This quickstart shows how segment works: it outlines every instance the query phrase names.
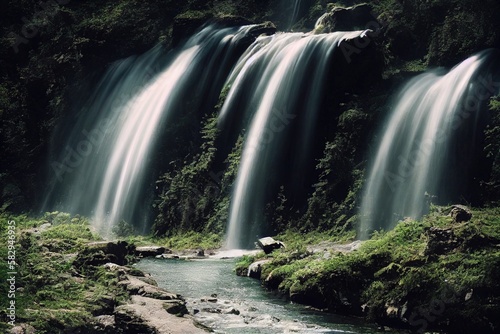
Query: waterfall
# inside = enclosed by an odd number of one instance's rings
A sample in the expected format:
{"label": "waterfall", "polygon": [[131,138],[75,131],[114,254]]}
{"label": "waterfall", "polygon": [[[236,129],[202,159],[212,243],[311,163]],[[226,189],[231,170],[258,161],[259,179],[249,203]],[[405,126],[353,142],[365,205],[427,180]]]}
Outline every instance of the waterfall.
{"label": "waterfall", "polygon": [[296,22],[297,18],[298,18],[301,4],[301,0],[294,0],[293,3],[293,9],[292,14],[290,18],[290,21],[288,25],[288,29],[289,31]]}
{"label": "waterfall", "polygon": [[383,131],[380,143],[369,170],[360,211],[361,221],[359,236],[366,239],[374,229],[391,229],[397,221],[406,217],[418,218],[426,213],[430,201],[434,198],[442,203],[459,198],[463,193],[467,172],[473,158],[475,140],[479,134],[481,115],[480,110],[491,96],[498,93],[498,85],[492,82],[488,64],[493,57],[493,50],[487,50],[470,57],[447,73],[441,69],[429,71],[416,77],[407,84],[399,95],[393,111]]}
{"label": "waterfall", "polygon": [[[264,205],[268,193],[278,175],[293,170],[296,178],[301,172],[301,168],[311,148],[310,143],[314,131],[321,98],[325,93],[325,77],[334,52],[343,40],[364,37],[363,31],[356,32],[339,32],[319,35],[296,33],[283,33],[257,39],[240,58],[227,83],[231,88],[219,115],[218,122],[220,128],[237,127],[246,129],[246,135],[237,176],[233,189],[228,223],[226,247],[230,249],[248,247],[262,231]],[[284,152],[292,150],[293,161],[284,161]]]}
{"label": "waterfall", "polygon": [[[51,164],[55,176],[52,188],[47,197],[46,208],[63,210],[92,216],[95,227],[105,236],[109,236],[113,225],[122,220],[132,223],[143,233],[148,224],[152,193],[148,194],[157,178],[150,176],[155,157],[155,146],[162,129],[175,121],[175,117],[191,110],[199,112],[212,107],[216,101],[223,83],[238,57],[244,50],[248,35],[255,26],[247,26],[239,28],[217,28],[209,25],[187,41],[180,51],[166,57],[159,46],[140,57],[133,57],[113,64],[101,81],[88,107],[81,111],[76,119],[71,119],[61,126],[60,133],[54,140],[53,146],[60,147],[61,141],[66,143],[64,151]],[[170,59],[165,67],[165,57]],[[164,67],[158,74],[157,67]],[[67,122],[72,125],[69,131]]]}

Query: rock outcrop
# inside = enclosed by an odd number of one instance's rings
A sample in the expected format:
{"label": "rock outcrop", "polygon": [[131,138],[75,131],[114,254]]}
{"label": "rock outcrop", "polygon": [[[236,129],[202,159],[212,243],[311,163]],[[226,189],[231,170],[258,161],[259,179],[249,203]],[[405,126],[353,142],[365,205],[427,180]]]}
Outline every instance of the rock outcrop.
{"label": "rock outcrop", "polygon": [[273,250],[285,247],[285,245],[280,241],[275,240],[271,237],[266,237],[259,239],[255,244],[259,247],[267,254],[271,253]]}
{"label": "rock outcrop", "polygon": [[376,17],[373,15],[371,6],[367,4],[360,4],[354,6],[345,8],[341,7],[335,7],[318,19],[315,30],[318,33],[327,33],[337,31],[350,31],[370,29],[374,30],[380,27],[380,25],[377,21]]}
{"label": "rock outcrop", "polygon": [[247,276],[253,278],[259,279],[261,278],[262,266],[267,263],[271,261],[270,259],[264,259],[266,260],[262,260],[251,263],[247,270]]}
{"label": "rock outcrop", "polygon": [[135,246],[131,245],[124,241],[112,242],[105,241],[101,242],[94,242],[87,244],[85,248],[78,253],[73,263],[74,267],[78,270],[85,268],[89,269],[90,268],[94,269],[99,266],[109,263],[114,263],[118,265],[124,265],[128,263],[127,257],[134,255]]}
{"label": "rock outcrop", "polygon": [[109,263],[102,266],[108,271],[114,273],[119,281],[117,285],[122,286],[128,298],[125,302],[120,305],[115,307],[107,314],[102,314],[95,317],[95,323],[96,333],[133,333],[157,334],[190,333],[206,333],[206,330],[196,327],[193,319],[189,316],[184,299],[177,294],[170,292],[158,287],[152,278],[136,269],[131,268]]}
{"label": "rock outcrop", "polygon": [[[205,333],[206,329],[196,327],[194,321],[188,314],[185,300],[179,295],[158,287],[156,281],[149,275],[135,268],[123,265],[129,262],[128,258],[135,256],[152,256],[165,251],[164,247],[141,247],[137,248],[125,242],[120,241],[116,242],[96,242],[90,243],[78,254],[72,265],[81,273],[99,273],[116,279],[115,283],[109,283],[117,286],[112,291],[96,300],[96,308],[94,312],[93,327],[93,333],[100,334],[116,333],[127,334],[134,334],[139,333],[148,334]],[[106,274],[101,273],[104,269]]]}
{"label": "rock outcrop", "polygon": [[136,247],[135,252],[136,255],[140,257],[155,257],[164,253],[168,253],[165,247],[157,246],[143,246],[141,247]]}

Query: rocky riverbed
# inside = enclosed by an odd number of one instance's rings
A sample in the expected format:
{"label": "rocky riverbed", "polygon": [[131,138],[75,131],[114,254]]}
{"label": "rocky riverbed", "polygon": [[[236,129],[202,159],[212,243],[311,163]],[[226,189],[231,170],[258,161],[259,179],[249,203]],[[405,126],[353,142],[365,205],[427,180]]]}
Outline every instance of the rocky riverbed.
{"label": "rocky riverbed", "polygon": [[[86,323],[74,327],[70,325],[60,324],[57,333],[76,333],[109,334],[113,333],[130,334],[144,333],[165,334],[192,334],[205,333],[209,330],[196,322],[187,310],[185,300],[179,295],[158,287],[156,281],[148,274],[127,265],[131,262],[138,253],[134,246],[122,241],[116,242],[90,242],[79,252],[66,257],[68,263],[72,263],[70,280],[74,281],[83,286],[95,286],[87,292],[87,298],[95,303],[90,317],[86,319]],[[31,324],[21,323],[9,330],[11,334],[24,334],[35,333],[36,329]],[[100,282],[108,287],[102,295],[99,290],[92,281]]]}
{"label": "rocky riverbed", "polygon": [[251,334],[304,333],[336,333],[340,332],[357,333],[378,333],[377,327],[366,323],[357,318],[344,317],[326,313],[298,304],[292,303],[281,295],[266,290],[262,288],[259,281],[246,277],[239,277],[234,274],[235,259],[221,259],[216,257],[185,261],[168,259],[146,258],[133,266],[151,274],[157,281],[159,286],[181,293],[185,299],[187,309],[197,322],[209,327],[217,333],[238,334],[246,333]]}

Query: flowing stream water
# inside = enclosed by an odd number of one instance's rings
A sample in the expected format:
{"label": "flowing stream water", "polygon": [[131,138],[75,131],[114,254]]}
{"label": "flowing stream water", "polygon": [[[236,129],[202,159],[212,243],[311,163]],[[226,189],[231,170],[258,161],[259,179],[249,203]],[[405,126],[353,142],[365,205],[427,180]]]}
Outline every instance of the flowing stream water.
{"label": "flowing stream water", "polygon": [[[236,276],[233,270],[235,263],[235,259],[213,259],[186,261],[145,258],[135,265],[140,269],[151,274],[160,287],[182,295],[186,300],[188,309],[192,315],[196,309],[195,319],[204,325],[214,329],[215,333],[240,334],[319,333],[344,333],[363,334],[380,333],[376,326],[365,323],[359,319],[346,317],[315,311],[304,306],[290,303],[281,297],[262,288],[259,281],[251,278]],[[217,302],[202,302],[201,300],[214,294],[217,294]]]}

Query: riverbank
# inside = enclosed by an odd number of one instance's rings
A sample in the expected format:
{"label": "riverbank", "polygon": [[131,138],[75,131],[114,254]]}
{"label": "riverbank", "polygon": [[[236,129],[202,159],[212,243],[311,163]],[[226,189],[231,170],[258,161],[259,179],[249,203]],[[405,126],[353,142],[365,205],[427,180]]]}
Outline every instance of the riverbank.
{"label": "riverbank", "polygon": [[[184,299],[179,295],[157,287],[156,282],[148,275],[128,265],[138,260],[135,244],[124,241],[107,242],[91,231],[87,219],[78,216],[74,217],[64,213],[50,213],[39,219],[32,219],[26,216],[1,215],[2,224],[0,228],[3,236],[8,236],[8,226],[13,226],[12,251],[15,251],[15,263],[10,267],[8,262],[4,261],[0,264],[1,281],[5,282],[9,276],[14,278],[10,285],[2,284],[0,293],[8,298],[1,298],[0,327],[3,333],[35,333],[39,334],[88,333],[104,334],[113,333],[205,333],[207,329],[197,325],[187,313]],[[8,246],[2,243],[1,254],[8,254]]]}
{"label": "riverbank", "polygon": [[[318,311],[306,306],[290,302],[278,294],[262,289],[259,281],[251,278],[234,275],[234,268],[237,258],[228,258],[208,257],[204,259],[196,259],[188,261],[168,260],[149,257],[138,262],[134,267],[151,274],[158,281],[158,286],[181,294],[185,297],[187,310],[192,314],[196,321],[213,329],[215,333],[232,334],[286,334],[290,333],[311,334],[341,333],[374,334],[379,333],[377,327],[359,318],[345,317]],[[394,334],[401,333],[395,330]]]}
{"label": "riverbank", "polygon": [[239,275],[246,275],[250,263],[262,260],[259,277],[263,285],[269,289],[279,291],[293,302],[305,304],[333,313],[360,316],[381,326],[405,328],[420,332],[431,330],[442,330],[449,333],[498,333],[500,323],[497,316],[500,308],[500,208],[472,210],[472,220],[450,207],[433,207],[431,213],[419,221],[409,220],[400,223],[394,230],[384,233],[377,233],[369,240],[346,251],[340,251],[337,244],[323,243],[323,247],[311,247],[303,242],[305,238],[291,234],[281,236],[288,248],[275,251],[270,255],[244,257],[237,267]]}
{"label": "riverbank", "polygon": [[[278,292],[294,303],[304,304],[329,313],[360,317],[381,327],[407,329],[419,332],[438,330],[450,333],[494,333],[500,327],[496,316],[500,309],[500,208],[474,209],[470,220],[458,211],[443,207],[433,207],[431,213],[420,221],[405,220],[392,231],[375,234],[370,240],[350,242],[348,233],[342,238],[319,233],[300,234],[290,231],[275,238],[285,241],[286,247],[267,255],[262,252],[243,257],[236,269],[238,274],[247,275],[246,270],[251,263],[262,260],[258,277],[267,289]],[[207,329],[197,327],[193,320],[194,308],[189,313],[185,301],[181,296],[158,287],[153,277],[129,265],[141,257],[205,259],[225,255],[217,252],[218,238],[196,234],[183,238],[179,235],[170,240],[130,236],[126,241],[104,242],[91,230],[86,218],[51,212],[38,220],[24,216],[11,216],[3,213],[0,233],[8,237],[11,230],[15,237],[12,242],[15,252],[15,266],[9,269],[7,260],[0,264],[1,281],[7,281],[7,272],[15,272],[14,296],[1,299],[0,328],[3,332],[11,331],[8,302],[15,301],[14,323],[18,326],[15,333],[69,333],[137,333],[138,327],[147,332],[153,328],[161,333],[161,328],[168,327],[170,331],[201,333]],[[10,296],[10,285],[2,284],[0,294]],[[0,253],[8,255],[9,243],[2,243]],[[241,319],[245,317],[220,311],[222,316]],[[168,249],[168,245],[184,245],[186,250]],[[146,244],[159,246],[148,248]]]}

